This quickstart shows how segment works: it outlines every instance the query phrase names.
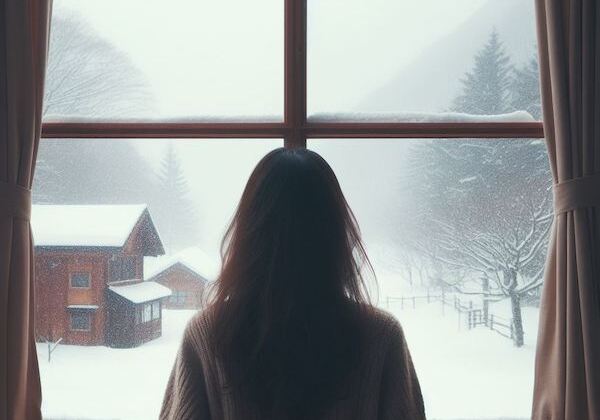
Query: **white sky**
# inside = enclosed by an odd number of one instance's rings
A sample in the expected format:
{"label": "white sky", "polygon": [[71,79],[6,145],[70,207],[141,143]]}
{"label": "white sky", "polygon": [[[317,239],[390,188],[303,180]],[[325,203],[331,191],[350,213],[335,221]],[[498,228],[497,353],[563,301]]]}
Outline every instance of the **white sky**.
{"label": "white sky", "polygon": [[[94,0],[55,0],[55,13],[64,13],[65,9],[78,12],[92,25],[93,29],[127,53],[145,74],[155,93],[161,116],[220,115],[282,115],[283,101],[283,0]],[[309,69],[309,110],[314,112],[345,110],[361,100],[417,57],[430,45],[455,30],[484,4],[487,0],[309,0],[308,51]]]}
{"label": "white sky", "polygon": [[485,0],[308,0],[308,78],[309,92],[308,103],[309,113],[322,112],[350,111],[367,95],[391,78],[414,60],[433,43],[453,32],[485,4]]}

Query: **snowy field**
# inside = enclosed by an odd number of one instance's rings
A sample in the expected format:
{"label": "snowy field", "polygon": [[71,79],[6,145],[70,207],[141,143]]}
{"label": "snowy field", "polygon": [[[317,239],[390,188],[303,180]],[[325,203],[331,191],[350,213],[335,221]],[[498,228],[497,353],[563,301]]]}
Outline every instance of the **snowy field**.
{"label": "snowy field", "polygon": [[[525,335],[526,346],[516,349],[509,340],[483,328],[467,331],[463,323],[459,328],[457,313],[447,307],[444,317],[439,303],[423,304],[400,310],[399,304],[391,304],[389,310],[399,318],[404,328],[422,386],[429,419],[501,419],[528,418],[531,402],[535,334],[531,333],[537,328],[537,310],[524,307]],[[38,344],[43,391],[43,411],[45,419],[103,419],[148,420],[157,418],[163,395],[163,391],[174,360],[184,326],[195,311],[164,310],[163,315],[163,337],[134,349],[111,349],[103,347],[59,346],[53,354],[51,363],[47,362],[46,345]],[[493,312],[505,310],[505,305],[500,304]]]}
{"label": "snowy field", "polygon": [[52,363],[47,363],[47,347],[43,344],[38,344],[38,354],[41,373],[43,397],[42,411],[45,419],[93,419],[146,420],[156,419],[161,406],[163,394],[180,342],[185,325],[195,312],[191,310],[163,310],[163,336],[134,349],[113,349],[99,346],[95,347],[60,345],[52,354]]}
{"label": "snowy field", "polygon": [[[424,303],[418,304],[416,309],[399,309],[399,304],[391,304],[390,311],[395,314],[402,324],[420,381],[426,405],[428,418],[446,419],[529,418],[532,400],[535,335],[526,333],[537,330],[537,309],[524,308],[525,347],[516,349],[510,340],[483,327],[467,330],[464,319],[459,325],[457,312],[447,307],[443,317],[440,303]],[[499,307],[494,313],[500,313]]]}

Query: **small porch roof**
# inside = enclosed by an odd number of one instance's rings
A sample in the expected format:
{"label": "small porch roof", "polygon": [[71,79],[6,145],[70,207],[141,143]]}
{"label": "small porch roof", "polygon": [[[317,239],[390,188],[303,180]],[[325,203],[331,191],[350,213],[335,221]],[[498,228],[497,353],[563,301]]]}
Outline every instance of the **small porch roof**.
{"label": "small porch roof", "polygon": [[162,285],[152,281],[142,281],[137,283],[122,285],[109,285],[109,291],[118,295],[135,304],[143,303],[160,299],[170,296],[172,293],[170,289]]}

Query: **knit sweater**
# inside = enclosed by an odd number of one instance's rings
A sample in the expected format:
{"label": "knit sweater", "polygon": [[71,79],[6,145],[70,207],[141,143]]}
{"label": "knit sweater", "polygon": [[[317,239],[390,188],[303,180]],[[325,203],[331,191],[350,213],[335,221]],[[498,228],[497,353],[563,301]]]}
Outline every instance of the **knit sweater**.
{"label": "knit sweater", "polygon": [[[320,420],[349,419],[372,420],[378,419],[413,420],[425,420],[421,390],[401,327],[397,320],[385,312],[376,309],[365,312],[363,342],[365,350],[360,364],[352,375],[349,398],[333,402],[331,408]],[[252,404],[234,393],[224,391],[225,373],[217,358],[211,352],[209,342],[210,332],[213,327],[210,316],[205,312],[197,314],[188,325],[167,386],[160,416],[160,420],[256,420],[261,419]]]}

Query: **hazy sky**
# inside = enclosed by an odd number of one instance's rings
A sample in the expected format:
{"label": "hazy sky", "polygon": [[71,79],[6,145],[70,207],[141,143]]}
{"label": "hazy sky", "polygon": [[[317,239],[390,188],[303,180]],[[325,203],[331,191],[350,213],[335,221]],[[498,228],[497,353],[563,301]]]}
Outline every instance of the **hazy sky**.
{"label": "hazy sky", "polygon": [[[55,0],[55,13],[61,14],[73,11],[85,17],[94,30],[123,50],[144,73],[156,96],[158,107],[162,115],[179,117],[189,115],[282,115],[283,99],[283,0],[105,0]],[[309,110],[315,112],[343,110],[358,102],[422,53],[428,46],[452,32],[484,5],[487,0],[308,0],[309,19],[308,30]]]}

